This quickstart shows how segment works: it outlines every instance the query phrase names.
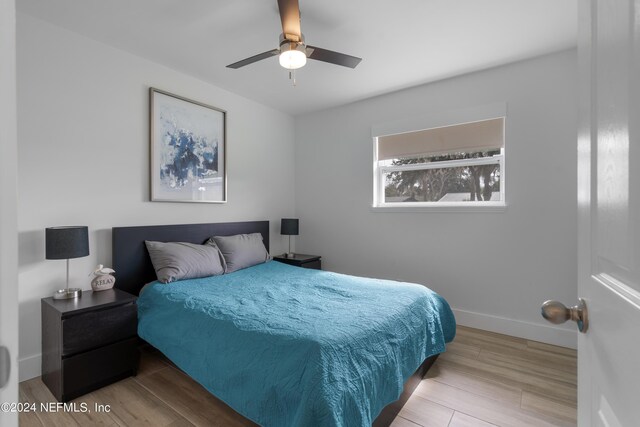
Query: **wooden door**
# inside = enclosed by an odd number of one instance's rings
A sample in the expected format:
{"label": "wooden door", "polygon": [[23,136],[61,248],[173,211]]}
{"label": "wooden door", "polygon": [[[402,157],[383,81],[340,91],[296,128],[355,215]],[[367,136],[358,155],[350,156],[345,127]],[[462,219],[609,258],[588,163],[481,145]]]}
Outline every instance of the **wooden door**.
{"label": "wooden door", "polygon": [[[16,186],[17,166],[16,107],[15,38],[15,23],[16,17],[14,0],[0,0],[0,403],[6,402],[13,403],[18,402],[18,377],[17,373],[18,327],[17,239],[17,190]],[[19,425],[17,413],[0,410],[0,425],[10,427]]]}

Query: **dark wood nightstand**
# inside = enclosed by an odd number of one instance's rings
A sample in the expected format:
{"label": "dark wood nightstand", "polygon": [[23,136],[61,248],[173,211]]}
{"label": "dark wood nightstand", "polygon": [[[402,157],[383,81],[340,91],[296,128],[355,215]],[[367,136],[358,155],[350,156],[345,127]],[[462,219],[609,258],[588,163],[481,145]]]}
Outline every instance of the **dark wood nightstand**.
{"label": "dark wood nightstand", "polygon": [[137,314],[136,297],[116,288],[99,292],[85,291],[79,299],[55,300],[50,297],[41,299],[42,321],[42,380],[46,384],[58,401],[65,402],[109,384],[137,373],[139,357],[137,331]]}
{"label": "dark wood nightstand", "polygon": [[294,254],[294,258],[289,258],[284,254],[281,255],[275,256],[274,255],[273,260],[284,263],[304,268],[321,270],[321,256],[300,254]]}

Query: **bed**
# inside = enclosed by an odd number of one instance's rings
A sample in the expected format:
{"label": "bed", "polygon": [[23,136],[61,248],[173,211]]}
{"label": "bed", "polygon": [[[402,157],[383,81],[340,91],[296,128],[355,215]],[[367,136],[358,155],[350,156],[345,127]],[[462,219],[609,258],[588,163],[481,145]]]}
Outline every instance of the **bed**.
{"label": "bed", "polygon": [[420,285],[362,278],[323,271],[303,269],[272,261],[225,275],[163,284],[156,282],[143,240],[203,242],[210,236],[260,232],[268,249],[269,221],[256,222],[113,228],[113,260],[117,275],[116,287],[139,295],[139,336],[162,352],[181,369],[245,417],[263,426],[350,426],[389,425],[428,368],[455,334],[455,322],[448,304],[439,295]]}

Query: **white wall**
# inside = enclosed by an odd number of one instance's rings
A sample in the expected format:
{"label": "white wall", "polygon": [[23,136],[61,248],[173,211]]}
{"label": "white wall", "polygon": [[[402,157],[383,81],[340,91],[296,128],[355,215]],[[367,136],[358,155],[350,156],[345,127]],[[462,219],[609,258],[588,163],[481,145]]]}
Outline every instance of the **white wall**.
{"label": "white wall", "polygon": [[[296,213],[300,218],[301,235],[297,238],[297,250],[303,253],[320,254],[327,269],[352,274],[423,283],[443,295],[455,309],[459,323],[553,343],[576,346],[575,326],[552,327],[540,317],[540,304],[547,299],[557,299],[568,304],[576,302],[576,128],[576,52],[571,50],[413,88],[340,107],[296,118]],[[497,102],[506,102],[508,110],[506,125],[506,212],[424,213],[381,213],[370,210],[372,195],[372,125]]]}
{"label": "white wall", "polygon": [[[65,261],[44,260],[44,227],[60,225],[88,225],[90,229],[90,257],[71,260],[71,285],[89,289],[89,275],[98,263],[111,265],[111,226],[235,221],[267,219],[271,221],[271,252],[284,252],[286,242],[279,235],[279,219],[294,214],[294,123],[292,117],[170,69],[19,13],[18,20],[19,243],[20,335],[21,379],[40,375],[40,298],[48,296],[65,283]],[[224,205],[149,202],[148,90],[151,86],[227,110],[228,203]]]}
{"label": "white wall", "polygon": [[[11,362],[9,383],[0,389],[0,402],[18,402],[17,354],[18,350],[18,332],[17,328],[18,312],[16,304],[18,299],[17,268],[18,263],[17,252],[17,179],[16,90],[16,20],[14,0],[0,0],[0,174],[0,345],[5,346],[9,349]],[[18,417],[16,413],[0,411],[0,425],[9,427],[18,425]]]}

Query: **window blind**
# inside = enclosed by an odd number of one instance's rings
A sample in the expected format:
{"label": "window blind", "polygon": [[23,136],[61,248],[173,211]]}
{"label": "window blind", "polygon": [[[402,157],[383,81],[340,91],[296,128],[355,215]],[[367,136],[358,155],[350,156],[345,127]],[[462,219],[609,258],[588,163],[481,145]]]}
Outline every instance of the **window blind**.
{"label": "window blind", "polygon": [[378,137],[378,160],[383,160],[399,158],[427,156],[455,152],[465,152],[484,151],[500,149],[504,146],[504,118],[486,120],[404,133]]}

